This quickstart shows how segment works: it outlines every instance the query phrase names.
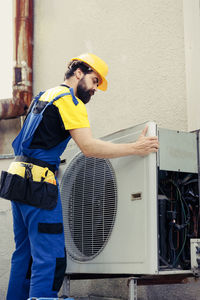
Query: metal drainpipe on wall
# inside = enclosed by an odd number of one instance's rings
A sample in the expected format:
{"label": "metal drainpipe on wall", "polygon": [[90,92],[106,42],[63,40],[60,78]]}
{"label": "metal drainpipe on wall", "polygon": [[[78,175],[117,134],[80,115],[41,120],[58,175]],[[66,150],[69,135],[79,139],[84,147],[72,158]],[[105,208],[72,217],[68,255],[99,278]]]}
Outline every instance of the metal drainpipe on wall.
{"label": "metal drainpipe on wall", "polygon": [[14,49],[14,63],[13,98],[9,99],[0,99],[0,119],[9,119],[18,117],[23,116],[26,112],[31,102],[32,98],[32,72],[33,50],[33,0],[14,0],[15,22]]}

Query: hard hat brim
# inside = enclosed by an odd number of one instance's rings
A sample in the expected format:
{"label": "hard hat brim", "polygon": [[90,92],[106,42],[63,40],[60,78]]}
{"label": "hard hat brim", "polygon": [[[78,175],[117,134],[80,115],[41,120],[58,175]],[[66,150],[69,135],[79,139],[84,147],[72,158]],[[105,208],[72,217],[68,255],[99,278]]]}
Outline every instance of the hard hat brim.
{"label": "hard hat brim", "polygon": [[76,60],[81,61],[83,62],[95,71],[101,79],[101,83],[98,85],[98,89],[103,90],[101,91],[106,91],[107,89],[107,82],[106,78],[99,74],[96,69],[88,64],[85,60],[78,57],[75,57],[70,60],[72,61]]}

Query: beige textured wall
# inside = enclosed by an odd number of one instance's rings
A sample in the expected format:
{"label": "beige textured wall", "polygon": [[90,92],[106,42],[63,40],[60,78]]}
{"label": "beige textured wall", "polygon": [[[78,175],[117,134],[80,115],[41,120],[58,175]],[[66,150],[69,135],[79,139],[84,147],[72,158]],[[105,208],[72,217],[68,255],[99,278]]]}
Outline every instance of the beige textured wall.
{"label": "beige textured wall", "polygon": [[183,22],[183,5],[182,0],[86,0],[67,1],[63,0],[45,0],[41,1],[35,0],[34,55],[34,93],[62,82],[66,62],[72,57],[84,52],[92,52],[105,59],[109,66],[109,87],[106,93],[99,91],[92,102],[87,106],[94,135],[100,136],[149,120],[154,120],[162,127],[183,130],[187,130],[187,108],[186,103]]}
{"label": "beige textured wall", "polygon": [[[10,261],[12,253],[14,250],[13,224],[12,221],[11,205],[10,201],[0,198],[0,226],[1,230],[0,237],[0,300],[4,300],[6,299],[7,287],[9,278],[10,266]],[[12,159],[0,159],[0,172],[3,170],[7,170],[8,167]]]}
{"label": "beige textured wall", "polygon": [[14,118],[16,119],[12,119],[0,120],[0,155],[11,154],[13,154],[12,142],[19,132],[21,127],[21,119],[19,118]]}
{"label": "beige textured wall", "polygon": [[185,46],[186,68],[186,77],[188,113],[188,130],[190,131],[200,129],[200,86],[199,82],[200,78],[200,0],[183,0],[184,7],[184,33]]}

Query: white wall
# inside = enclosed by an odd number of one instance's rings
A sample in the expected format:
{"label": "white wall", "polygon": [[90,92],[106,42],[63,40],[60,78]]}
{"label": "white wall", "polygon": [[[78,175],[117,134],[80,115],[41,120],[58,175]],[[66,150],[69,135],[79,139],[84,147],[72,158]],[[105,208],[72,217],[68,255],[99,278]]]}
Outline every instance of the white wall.
{"label": "white wall", "polygon": [[187,98],[188,122],[188,127],[189,131],[200,129],[200,82],[199,84],[200,78],[200,0],[184,0],[184,19],[185,41],[185,52],[186,62]]}
{"label": "white wall", "polygon": [[[0,300],[4,300],[6,295],[9,276],[10,268],[10,263],[11,255],[14,249],[13,228],[11,209],[11,205],[10,201],[0,198],[0,226],[1,230],[0,239]],[[7,169],[9,165],[12,160],[8,159],[0,159],[0,172],[3,170],[7,170]]]}
{"label": "white wall", "polygon": [[34,53],[34,94],[62,82],[67,60],[74,56],[86,52],[92,52],[103,58],[109,64],[109,74],[108,79],[109,85],[107,93],[98,92],[93,101],[87,106],[93,131],[95,136],[101,136],[132,125],[148,120],[154,120],[162,127],[183,130],[187,130],[187,115],[185,71],[183,16],[182,0],[114,0],[110,1],[104,0],[78,0],[74,1],[56,0],[35,0]]}

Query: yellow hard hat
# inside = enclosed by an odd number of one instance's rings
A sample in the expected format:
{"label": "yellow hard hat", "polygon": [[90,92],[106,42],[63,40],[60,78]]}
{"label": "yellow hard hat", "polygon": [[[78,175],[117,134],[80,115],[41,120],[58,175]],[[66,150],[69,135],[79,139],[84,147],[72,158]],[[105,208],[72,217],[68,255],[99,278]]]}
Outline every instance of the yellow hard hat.
{"label": "yellow hard hat", "polygon": [[107,88],[107,82],[106,78],[105,78],[108,72],[108,67],[106,63],[100,58],[94,54],[86,53],[79,56],[72,58],[71,61],[77,60],[81,61],[85,63],[89,66],[96,72],[97,72],[101,79],[101,81],[98,87],[99,90],[105,91]]}

